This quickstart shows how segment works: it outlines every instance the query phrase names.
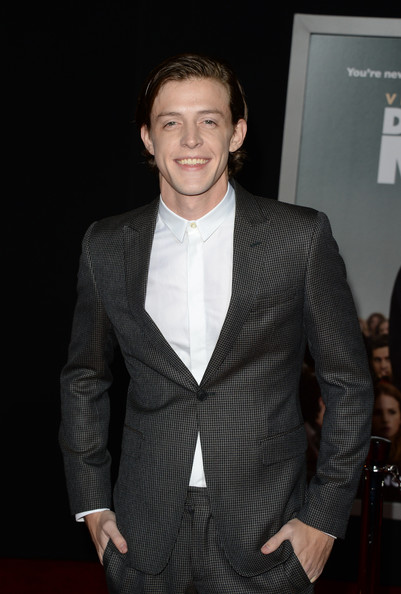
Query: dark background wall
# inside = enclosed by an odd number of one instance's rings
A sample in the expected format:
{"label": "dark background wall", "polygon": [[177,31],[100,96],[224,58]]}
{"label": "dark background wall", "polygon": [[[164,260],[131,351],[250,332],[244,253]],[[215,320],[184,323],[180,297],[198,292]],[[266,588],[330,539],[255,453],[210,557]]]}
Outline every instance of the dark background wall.
{"label": "dark background wall", "polygon": [[[286,2],[267,9],[264,2],[253,0],[243,3],[164,3],[162,7],[145,0],[122,4],[115,2],[56,2],[48,6],[34,4],[6,9],[7,41],[3,118],[6,157],[2,209],[7,231],[2,264],[5,332],[5,354],[3,364],[1,497],[5,522],[0,551],[1,556],[89,559],[95,558],[85,528],[70,519],[57,437],[59,418],[59,374],[66,357],[75,293],[76,273],[82,235],[92,220],[132,208],[156,197],[157,183],[142,163],[141,148],[133,121],[136,97],[142,80],[150,68],[167,56],[184,50],[209,52],[230,59],[245,87],[250,111],[246,147],[250,158],[239,180],[254,193],[277,197],[291,38],[294,13],[384,17],[401,17],[399,2],[376,3],[374,10],[353,0],[346,2]],[[118,459],[118,423],[124,407],[125,373],[118,358],[116,362],[116,384],[113,391],[112,451]]]}

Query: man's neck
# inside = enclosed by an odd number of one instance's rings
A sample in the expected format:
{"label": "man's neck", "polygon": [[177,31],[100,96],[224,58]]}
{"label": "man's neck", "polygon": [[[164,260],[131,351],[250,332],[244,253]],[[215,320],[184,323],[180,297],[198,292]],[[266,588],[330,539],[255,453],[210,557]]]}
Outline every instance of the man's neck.
{"label": "man's neck", "polygon": [[228,186],[228,180],[223,184],[219,184],[219,187],[215,187],[208,191],[198,195],[184,195],[167,191],[161,186],[161,195],[164,202],[169,209],[179,216],[189,221],[198,220],[214,209],[224,198],[227,192]]}

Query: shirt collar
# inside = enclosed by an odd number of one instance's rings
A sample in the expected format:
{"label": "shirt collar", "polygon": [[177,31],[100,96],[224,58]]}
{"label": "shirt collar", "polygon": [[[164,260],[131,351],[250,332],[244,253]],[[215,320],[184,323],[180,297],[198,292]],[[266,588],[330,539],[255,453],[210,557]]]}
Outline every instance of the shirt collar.
{"label": "shirt collar", "polygon": [[223,199],[218,203],[216,207],[198,220],[190,221],[181,217],[169,209],[163,201],[161,195],[159,205],[159,215],[162,220],[179,241],[183,242],[188,225],[195,222],[203,241],[205,241],[215,232],[225,219],[234,214],[235,208],[235,192],[233,187],[228,182],[228,189]]}

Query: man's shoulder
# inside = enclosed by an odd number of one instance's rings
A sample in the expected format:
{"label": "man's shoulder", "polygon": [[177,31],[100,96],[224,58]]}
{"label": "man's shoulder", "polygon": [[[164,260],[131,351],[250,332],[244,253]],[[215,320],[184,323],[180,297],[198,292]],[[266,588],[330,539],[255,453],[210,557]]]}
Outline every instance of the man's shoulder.
{"label": "man's shoulder", "polygon": [[271,220],[280,220],[290,222],[304,221],[306,223],[315,221],[319,213],[316,209],[310,207],[293,204],[266,197],[253,194],[236,182],[234,186],[236,192],[237,202],[246,210],[258,212],[263,218]]}
{"label": "man's shoulder", "polygon": [[125,227],[140,228],[148,223],[151,224],[155,221],[158,210],[158,199],[155,199],[151,202],[140,206],[131,210],[106,217],[93,222],[89,229],[91,236],[106,233],[121,232]]}
{"label": "man's shoulder", "polygon": [[255,196],[255,199],[261,209],[267,213],[285,217],[292,217],[310,219],[314,219],[318,213],[316,209],[307,206],[303,206],[291,203],[284,202],[279,200],[261,196]]}

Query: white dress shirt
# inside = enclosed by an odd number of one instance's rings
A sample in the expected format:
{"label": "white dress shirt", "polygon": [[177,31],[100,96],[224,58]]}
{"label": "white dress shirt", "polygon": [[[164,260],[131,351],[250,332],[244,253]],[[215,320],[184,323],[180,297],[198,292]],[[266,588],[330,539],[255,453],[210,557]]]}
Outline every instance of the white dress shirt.
{"label": "white dress shirt", "polygon": [[[150,260],[145,308],[170,345],[188,368],[198,383],[200,383],[216,344],[227,312],[231,296],[232,279],[233,237],[235,210],[235,193],[230,183],[225,197],[214,209],[198,220],[189,221],[172,212],[165,204],[161,197]],[[206,482],[204,474],[201,447],[201,437],[198,433],[198,438],[190,482],[191,486],[206,487]]]}

